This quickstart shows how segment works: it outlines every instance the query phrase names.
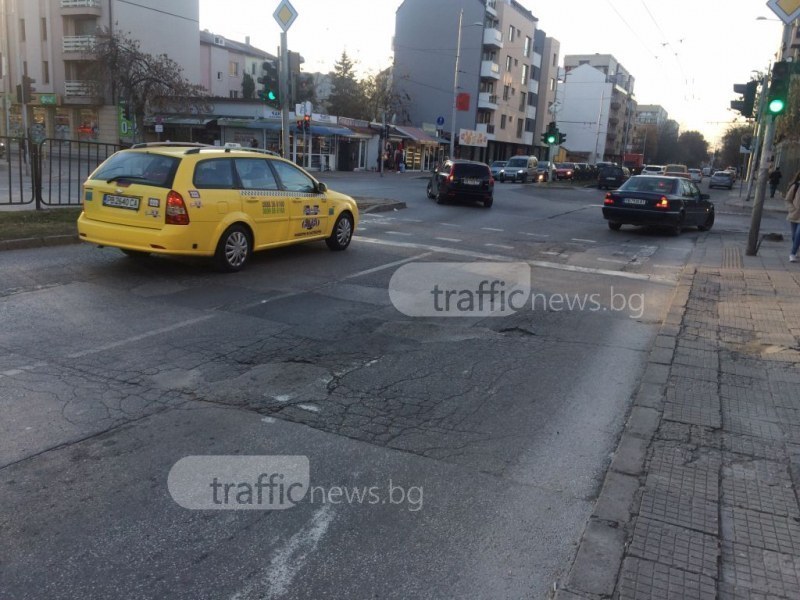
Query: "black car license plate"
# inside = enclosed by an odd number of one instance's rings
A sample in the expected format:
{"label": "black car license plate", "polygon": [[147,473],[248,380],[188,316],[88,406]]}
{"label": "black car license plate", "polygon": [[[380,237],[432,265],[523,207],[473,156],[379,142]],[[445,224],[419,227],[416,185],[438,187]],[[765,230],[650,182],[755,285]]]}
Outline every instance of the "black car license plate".
{"label": "black car license plate", "polygon": [[103,198],[103,205],[106,206],[131,210],[138,210],[140,201],[140,198],[136,197],[120,196],[116,195],[106,194]]}

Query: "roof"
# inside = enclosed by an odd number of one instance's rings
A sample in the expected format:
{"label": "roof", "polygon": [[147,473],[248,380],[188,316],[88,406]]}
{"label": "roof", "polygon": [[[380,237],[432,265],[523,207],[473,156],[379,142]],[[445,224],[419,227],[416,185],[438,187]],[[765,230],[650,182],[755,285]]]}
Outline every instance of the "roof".
{"label": "roof", "polygon": [[[215,46],[251,56],[262,58],[276,58],[274,55],[248,44],[242,43],[208,31],[200,31],[200,43]],[[220,38],[224,40],[224,45],[215,44],[215,38]]]}

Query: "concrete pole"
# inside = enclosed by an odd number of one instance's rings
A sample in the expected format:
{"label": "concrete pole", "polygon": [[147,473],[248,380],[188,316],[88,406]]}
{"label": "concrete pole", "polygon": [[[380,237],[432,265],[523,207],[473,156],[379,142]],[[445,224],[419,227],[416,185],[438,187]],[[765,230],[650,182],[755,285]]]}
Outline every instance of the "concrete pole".
{"label": "concrete pole", "polygon": [[459,14],[457,37],[457,42],[453,90],[452,110],[451,129],[450,146],[449,144],[450,159],[454,159],[454,144],[456,133],[457,100],[458,88],[458,82],[459,64],[461,45],[461,35],[463,15],[463,7]]}
{"label": "concrete pole", "polygon": [[765,199],[768,176],[769,159],[771,154],[775,129],[775,118],[771,115],[764,115],[768,120],[765,133],[763,145],[761,149],[761,155],[756,192],[753,208],[746,252],[747,256],[755,256],[758,252],[760,224],[763,210],[763,204]]}
{"label": "concrete pole", "polygon": [[280,58],[281,64],[279,82],[281,105],[282,127],[282,158],[290,159],[289,144],[289,106],[288,89],[289,61],[287,35],[286,31],[282,31],[281,36],[281,54]]}

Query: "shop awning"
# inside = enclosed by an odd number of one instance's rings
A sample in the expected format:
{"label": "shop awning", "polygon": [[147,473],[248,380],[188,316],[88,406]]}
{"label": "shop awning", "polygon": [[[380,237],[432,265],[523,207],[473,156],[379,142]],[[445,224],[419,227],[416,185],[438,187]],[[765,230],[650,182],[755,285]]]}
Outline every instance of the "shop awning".
{"label": "shop awning", "polygon": [[380,132],[372,129],[368,127],[354,126],[351,125],[347,127],[353,132],[348,136],[352,138],[365,139],[371,139],[380,135]]}
{"label": "shop awning", "polygon": [[329,125],[316,125],[312,123],[311,126],[311,135],[317,135],[328,136],[337,135],[349,137],[352,137],[353,133],[351,129],[339,126]]}
{"label": "shop awning", "polygon": [[218,118],[218,126],[245,128],[276,131],[281,131],[281,124],[279,121],[271,120],[253,119],[229,118]]}
{"label": "shop awning", "polygon": [[161,117],[147,116],[144,121],[145,125],[153,125],[157,124],[172,125],[185,125],[204,126],[216,119],[212,118],[184,117],[185,116],[163,116]]}
{"label": "shop awning", "polygon": [[438,138],[432,136],[422,129],[408,126],[395,126],[395,129],[404,134],[416,142],[422,144],[426,144],[437,145],[444,142]]}

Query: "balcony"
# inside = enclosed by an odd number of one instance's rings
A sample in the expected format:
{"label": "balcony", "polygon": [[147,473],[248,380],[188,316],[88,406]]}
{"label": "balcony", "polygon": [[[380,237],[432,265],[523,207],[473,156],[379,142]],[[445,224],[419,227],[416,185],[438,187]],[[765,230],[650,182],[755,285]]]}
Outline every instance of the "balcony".
{"label": "balcony", "polygon": [[619,119],[615,117],[612,117],[608,119],[608,124],[612,127],[616,127],[619,123]]}
{"label": "balcony", "polygon": [[63,16],[96,16],[98,17],[102,15],[102,9],[100,0],[60,0],[61,14]]}
{"label": "balcony", "polygon": [[614,132],[608,132],[606,136],[607,141],[612,141],[616,140],[617,136],[618,135]]}
{"label": "balcony", "polygon": [[525,117],[531,119],[535,119],[536,117],[537,111],[537,107],[534,105],[526,105],[525,110]]}
{"label": "balcony", "polygon": [[483,45],[499,49],[503,48],[503,37],[502,32],[496,29],[492,28],[488,28],[484,30]]}
{"label": "balcony", "polygon": [[489,92],[480,92],[478,98],[478,109],[491,110],[493,111],[498,109],[497,96]]}
{"label": "balcony", "polygon": [[495,125],[488,123],[477,123],[476,126],[476,131],[480,132],[485,133],[488,140],[495,140]]}
{"label": "balcony", "polygon": [[523,132],[522,139],[522,144],[530,146],[533,145],[533,132]]}
{"label": "balcony", "polygon": [[495,62],[490,60],[482,60],[481,65],[480,78],[490,78],[496,80],[500,80],[500,69],[499,64]]}
{"label": "balcony", "polygon": [[621,105],[619,101],[612,101],[610,104],[610,109],[616,111],[620,109]]}
{"label": "balcony", "polygon": [[492,16],[497,18],[496,1],[497,0],[486,0],[486,12]]}
{"label": "balcony", "polygon": [[528,84],[528,91],[535,94],[538,94],[539,90],[540,84],[539,80],[533,79],[529,79]]}
{"label": "balcony", "polygon": [[79,36],[64,36],[62,44],[62,50],[65,54],[84,53],[89,53],[93,50],[97,38],[93,35],[83,35]]}
{"label": "balcony", "polygon": [[64,96],[65,100],[71,98],[85,98],[94,97],[96,94],[96,83],[90,80],[65,80]]}

